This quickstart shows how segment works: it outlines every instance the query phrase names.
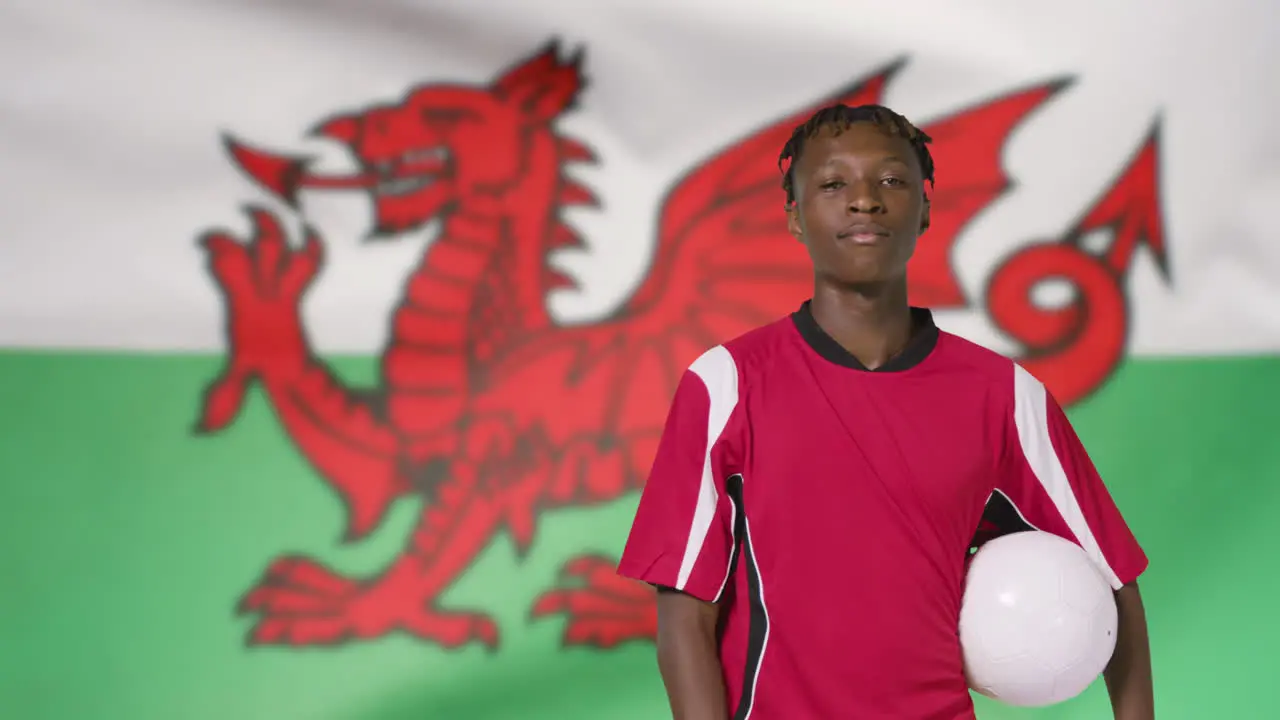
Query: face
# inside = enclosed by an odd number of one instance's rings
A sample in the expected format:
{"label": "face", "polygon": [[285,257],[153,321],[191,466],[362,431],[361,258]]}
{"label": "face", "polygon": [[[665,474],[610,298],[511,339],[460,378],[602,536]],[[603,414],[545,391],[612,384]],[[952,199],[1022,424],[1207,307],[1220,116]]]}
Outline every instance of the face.
{"label": "face", "polygon": [[904,277],[919,234],[928,227],[928,209],[919,163],[908,140],[887,133],[872,123],[859,123],[838,134],[827,127],[808,140],[792,167],[796,202],[788,211],[789,231],[806,246],[813,261],[818,280],[845,286],[886,282]]}

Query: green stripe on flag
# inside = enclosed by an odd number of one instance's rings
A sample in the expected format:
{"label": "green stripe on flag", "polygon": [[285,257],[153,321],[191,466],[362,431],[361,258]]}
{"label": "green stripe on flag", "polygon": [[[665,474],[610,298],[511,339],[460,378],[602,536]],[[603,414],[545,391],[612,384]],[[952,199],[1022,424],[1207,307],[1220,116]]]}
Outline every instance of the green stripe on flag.
{"label": "green stripe on flag", "polygon": [[[559,648],[560,619],[529,621],[532,599],[554,583],[561,563],[582,551],[617,552],[625,536],[637,496],[601,508],[561,511],[544,516],[528,559],[518,563],[508,537],[499,537],[442,600],[442,604],[493,612],[503,633],[503,647],[492,656],[477,647],[449,653],[401,636],[334,649],[244,649],[248,621],[234,616],[234,604],[274,556],[287,552],[311,553],[347,573],[372,573],[393,556],[414,524],[417,505],[405,502],[368,541],[341,547],[338,542],[345,518],[336,497],[291,447],[263,399],[256,394],[232,429],[213,438],[191,436],[202,387],[220,369],[220,358],[10,353],[0,355],[0,456],[4,473],[2,632],[0,690],[5,716],[28,720],[278,718],[325,720],[415,718],[622,720],[663,717],[667,711],[650,644],[636,643],[610,652]],[[1280,553],[1280,541],[1268,524],[1280,510],[1280,447],[1271,443],[1280,424],[1280,359],[1131,360],[1101,393],[1070,411],[1079,431],[1153,562],[1143,584],[1152,630],[1161,720],[1270,716],[1271,655],[1280,642],[1273,606],[1280,584],[1266,569]],[[1105,692],[1099,683],[1082,699],[1045,711],[1018,711],[980,702],[982,718],[1107,718]],[[335,369],[353,382],[372,382],[373,359],[336,360]]]}

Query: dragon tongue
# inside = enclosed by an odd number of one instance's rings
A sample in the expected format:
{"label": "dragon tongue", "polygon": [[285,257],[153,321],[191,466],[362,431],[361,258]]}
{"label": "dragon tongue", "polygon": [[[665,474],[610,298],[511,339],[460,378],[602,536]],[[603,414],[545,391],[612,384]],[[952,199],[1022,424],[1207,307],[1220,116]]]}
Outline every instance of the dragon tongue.
{"label": "dragon tongue", "polygon": [[311,158],[264,152],[228,137],[225,142],[228,150],[239,167],[256,182],[291,205],[296,207],[298,191],[303,187],[337,189],[365,189],[373,187],[381,180],[377,172],[366,172],[349,175],[317,175],[307,171]]}
{"label": "dragon tongue", "polygon": [[261,186],[283,199],[291,205],[296,205],[296,194],[308,160],[304,158],[268,153],[251,147],[227,136],[225,143],[227,150],[240,168]]}

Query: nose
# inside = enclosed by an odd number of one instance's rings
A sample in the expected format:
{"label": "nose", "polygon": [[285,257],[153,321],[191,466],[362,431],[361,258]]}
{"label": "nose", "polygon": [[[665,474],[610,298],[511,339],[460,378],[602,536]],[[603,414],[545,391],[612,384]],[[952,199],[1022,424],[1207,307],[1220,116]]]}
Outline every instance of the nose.
{"label": "nose", "polygon": [[848,202],[848,212],[855,214],[874,214],[882,212],[884,207],[879,194],[879,187],[878,183],[863,180],[849,184],[850,191]]}

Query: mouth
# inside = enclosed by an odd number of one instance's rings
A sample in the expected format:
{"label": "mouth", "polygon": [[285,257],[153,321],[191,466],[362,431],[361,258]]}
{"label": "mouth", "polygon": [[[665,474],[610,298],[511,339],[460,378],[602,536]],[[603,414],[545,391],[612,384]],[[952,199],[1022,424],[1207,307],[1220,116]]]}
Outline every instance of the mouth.
{"label": "mouth", "polygon": [[430,148],[411,150],[393,158],[385,158],[365,163],[365,169],[370,190],[376,197],[399,197],[417,193],[435,183],[448,170],[450,158],[446,148],[438,146]]}
{"label": "mouth", "polygon": [[875,223],[856,223],[845,228],[837,233],[837,239],[852,241],[857,244],[873,244],[887,239],[892,235],[888,229]]}

